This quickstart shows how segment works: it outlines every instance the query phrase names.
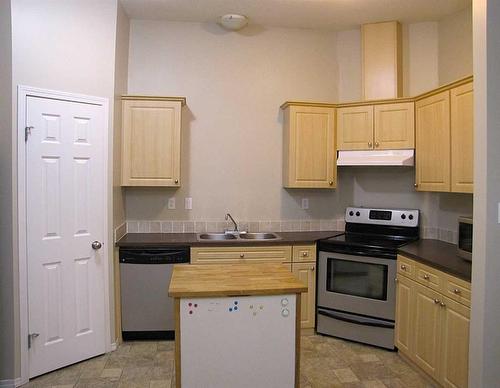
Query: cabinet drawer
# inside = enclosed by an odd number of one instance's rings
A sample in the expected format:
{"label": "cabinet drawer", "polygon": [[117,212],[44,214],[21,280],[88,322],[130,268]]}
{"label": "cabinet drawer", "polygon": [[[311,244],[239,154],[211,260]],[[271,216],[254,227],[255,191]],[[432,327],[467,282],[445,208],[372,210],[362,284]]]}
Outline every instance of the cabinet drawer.
{"label": "cabinet drawer", "polygon": [[431,267],[424,265],[418,262],[416,266],[415,280],[421,284],[439,292],[442,292],[444,281],[444,273]]}
{"label": "cabinet drawer", "polygon": [[312,245],[307,245],[293,246],[292,251],[292,258],[293,262],[315,262],[316,260],[316,245],[314,244]]}
{"label": "cabinet drawer", "polygon": [[291,246],[267,246],[263,247],[213,247],[191,248],[191,264],[222,264],[226,263],[230,264],[241,263],[282,263],[291,261]]}
{"label": "cabinet drawer", "polygon": [[444,285],[444,294],[451,299],[456,301],[466,306],[470,307],[471,295],[470,287],[470,283],[463,280],[447,274],[445,274]]}
{"label": "cabinet drawer", "polygon": [[416,267],[416,262],[412,260],[402,256],[398,255],[397,262],[397,273],[403,275],[412,279],[415,279]]}

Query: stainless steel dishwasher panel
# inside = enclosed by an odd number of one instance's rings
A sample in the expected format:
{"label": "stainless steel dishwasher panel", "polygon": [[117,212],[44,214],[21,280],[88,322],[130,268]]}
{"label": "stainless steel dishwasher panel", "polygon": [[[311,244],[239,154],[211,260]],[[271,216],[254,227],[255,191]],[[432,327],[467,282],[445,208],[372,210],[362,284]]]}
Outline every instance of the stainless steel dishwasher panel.
{"label": "stainless steel dishwasher panel", "polygon": [[174,264],[189,264],[189,250],[157,250],[146,249],[142,250],[120,250],[120,272],[122,335],[124,340],[133,339],[172,339],[174,335],[175,324],[174,319],[174,300],[167,295]]}

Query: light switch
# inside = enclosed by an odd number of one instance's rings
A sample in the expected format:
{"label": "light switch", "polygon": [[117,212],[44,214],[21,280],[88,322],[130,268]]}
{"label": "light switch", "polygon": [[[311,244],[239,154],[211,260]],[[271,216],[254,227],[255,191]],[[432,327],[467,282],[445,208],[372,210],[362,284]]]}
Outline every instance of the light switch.
{"label": "light switch", "polygon": [[176,209],[176,204],[175,197],[172,197],[168,199],[168,209],[172,210],[175,209]]}
{"label": "light switch", "polygon": [[186,197],[185,200],[185,209],[188,210],[192,210],[192,198],[190,197]]}
{"label": "light switch", "polygon": [[302,198],[301,207],[303,209],[309,209],[309,199],[307,198]]}

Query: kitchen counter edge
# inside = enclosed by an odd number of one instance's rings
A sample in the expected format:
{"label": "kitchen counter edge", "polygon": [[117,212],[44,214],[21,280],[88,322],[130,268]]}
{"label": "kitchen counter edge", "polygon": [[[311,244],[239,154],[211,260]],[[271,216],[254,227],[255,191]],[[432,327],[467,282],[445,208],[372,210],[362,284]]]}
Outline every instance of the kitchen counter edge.
{"label": "kitchen counter edge", "polygon": [[457,245],[433,239],[421,239],[399,248],[398,253],[406,257],[410,258],[454,276],[466,281],[471,282],[471,277],[472,267],[471,263],[465,260],[457,255]]}

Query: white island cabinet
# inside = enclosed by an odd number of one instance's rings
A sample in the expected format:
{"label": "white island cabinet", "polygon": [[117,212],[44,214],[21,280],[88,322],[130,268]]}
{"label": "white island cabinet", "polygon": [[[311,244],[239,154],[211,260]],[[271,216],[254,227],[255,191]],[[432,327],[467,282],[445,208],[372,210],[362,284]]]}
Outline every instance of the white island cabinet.
{"label": "white island cabinet", "polygon": [[287,388],[299,386],[299,366],[300,313],[300,293],[306,291],[306,287],[289,272],[279,264],[238,264],[234,265],[195,265],[175,266],[168,294],[175,298],[176,312],[176,386],[185,388],[236,387]]}

